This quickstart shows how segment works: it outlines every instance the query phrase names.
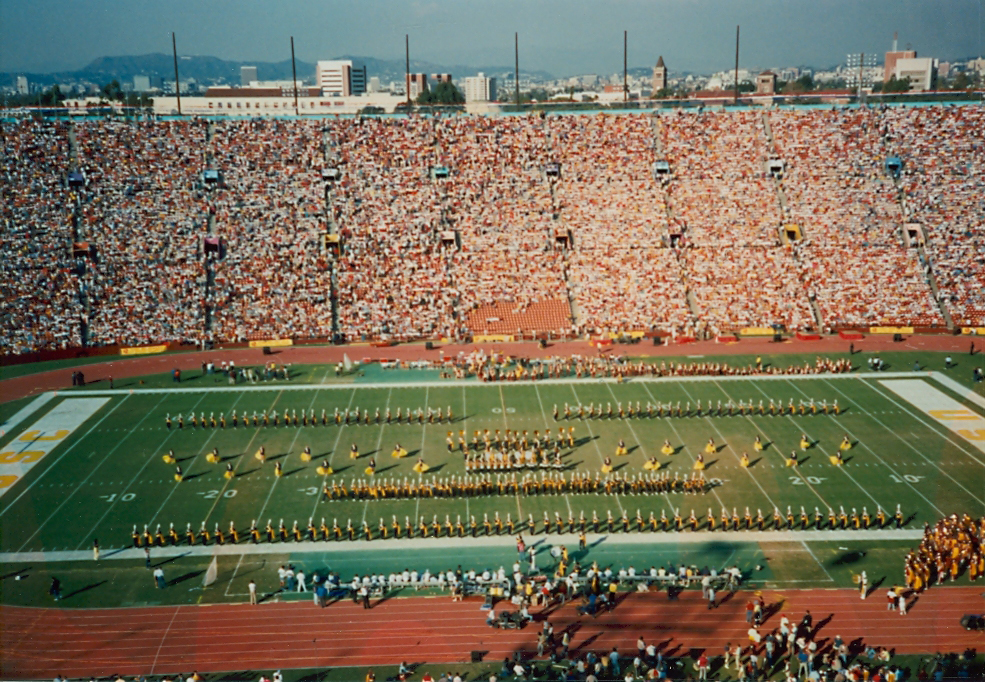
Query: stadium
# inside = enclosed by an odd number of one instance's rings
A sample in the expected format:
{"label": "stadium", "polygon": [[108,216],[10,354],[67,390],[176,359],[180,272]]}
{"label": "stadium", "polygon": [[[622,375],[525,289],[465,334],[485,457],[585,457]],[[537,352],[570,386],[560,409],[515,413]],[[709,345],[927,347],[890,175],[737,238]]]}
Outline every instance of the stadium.
{"label": "stadium", "polygon": [[5,317],[0,489],[3,678],[249,679],[272,674],[303,680],[536,678],[541,679],[908,679],[981,677],[982,539],[985,528],[985,396],[979,335],[985,333],[982,177],[985,112],[980,105],[699,109],[615,114],[422,115],[258,120],[181,118],[146,121],[39,119],[4,123],[2,285]]}

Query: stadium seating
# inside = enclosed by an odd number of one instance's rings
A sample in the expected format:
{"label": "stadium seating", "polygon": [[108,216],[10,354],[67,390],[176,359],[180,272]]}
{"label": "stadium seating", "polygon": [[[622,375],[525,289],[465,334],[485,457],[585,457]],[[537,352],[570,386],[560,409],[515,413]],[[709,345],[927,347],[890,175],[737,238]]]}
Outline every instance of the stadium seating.
{"label": "stadium seating", "polygon": [[[718,335],[746,327],[782,325],[792,331],[867,325],[944,326],[948,311],[956,325],[985,324],[982,155],[985,116],[979,107],[933,107],[553,116],[515,115],[302,120],[3,122],[3,262],[0,269],[7,328],[1,351],[12,353],[90,345],[253,340],[278,337],[406,340],[486,334],[664,332],[682,336]],[[903,159],[899,181],[883,170],[888,155]],[[330,166],[341,173],[327,195],[322,171]],[[783,160],[783,176],[775,179],[766,167],[772,157]],[[337,230],[337,255],[324,248],[327,230]],[[789,245],[782,227],[793,224],[802,238]],[[69,172],[83,173],[83,186],[68,186]],[[656,162],[667,161],[671,173],[655,178]],[[218,170],[220,182],[204,183],[204,170]],[[206,235],[221,241],[219,251],[204,248]],[[905,237],[918,225],[918,245]]]}

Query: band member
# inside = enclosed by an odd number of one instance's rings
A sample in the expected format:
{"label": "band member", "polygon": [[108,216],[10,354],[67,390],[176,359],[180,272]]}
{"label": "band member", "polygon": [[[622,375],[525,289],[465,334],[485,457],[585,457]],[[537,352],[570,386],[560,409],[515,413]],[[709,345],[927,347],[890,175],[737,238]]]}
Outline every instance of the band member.
{"label": "band member", "polygon": [[661,453],[666,456],[673,455],[675,451],[669,440],[665,440],[661,448]]}

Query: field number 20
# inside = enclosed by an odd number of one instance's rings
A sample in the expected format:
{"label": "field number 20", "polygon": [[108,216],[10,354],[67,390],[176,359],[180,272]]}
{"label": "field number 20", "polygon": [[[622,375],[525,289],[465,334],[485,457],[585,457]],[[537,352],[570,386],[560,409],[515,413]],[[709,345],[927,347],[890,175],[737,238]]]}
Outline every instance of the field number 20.
{"label": "field number 20", "polygon": [[815,485],[821,484],[826,479],[821,477],[811,476],[807,476],[802,478],[795,476],[790,476],[789,479],[793,485],[802,485],[806,483],[810,484]]}
{"label": "field number 20", "polygon": [[921,481],[924,477],[910,474],[905,474],[901,476],[893,474],[890,474],[890,478],[896,483],[901,483],[905,482],[912,483],[917,483]]}
{"label": "field number 20", "polygon": [[211,490],[203,492],[199,492],[198,494],[203,495],[204,499],[217,499],[220,495],[225,498],[231,498],[235,497],[237,493],[237,489],[230,489],[223,492],[216,490]]}

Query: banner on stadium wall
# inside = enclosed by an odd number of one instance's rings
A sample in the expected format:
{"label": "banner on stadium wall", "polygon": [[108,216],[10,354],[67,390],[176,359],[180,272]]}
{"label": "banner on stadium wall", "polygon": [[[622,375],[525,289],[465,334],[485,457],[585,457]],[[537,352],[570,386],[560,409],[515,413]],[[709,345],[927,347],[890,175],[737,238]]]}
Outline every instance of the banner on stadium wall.
{"label": "banner on stadium wall", "polygon": [[773,328],[769,327],[750,327],[746,328],[742,328],[739,333],[743,336],[773,336],[775,332]]}
{"label": "banner on stadium wall", "polygon": [[644,337],[646,332],[642,330],[637,331],[617,332],[612,332],[608,333],[608,338],[614,340],[627,337],[635,339],[639,339]]}
{"label": "banner on stadium wall", "polygon": [[284,347],[293,345],[293,339],[271,339],[269,340],[261,340],[249,341],[249,348],[270,347]]}
{"label": "banner on stadium wall", "polygon": [[914,334],[914,327],[888,327],[870,327],[869,332],[873,334]]}
{"label": "banner on stadium wall", "polygon": [[976,335],[985,336],[985,327],[963,327],[960,333],[967,335]]}
{"label": "banner on stadium wall", "polygon": [[120,355],[125,356],[145,355],[166,352],[169,347],[165,344],[161,345],[138,347],[125,347],[120,349]]}
{"label": "banner on stadium wall", "polygon": [[491,342],[511,342],[515,340],[513,335],[494,335],[474,335],[472,340],[476,343]]}

